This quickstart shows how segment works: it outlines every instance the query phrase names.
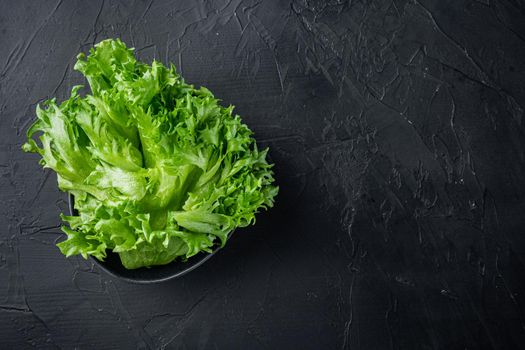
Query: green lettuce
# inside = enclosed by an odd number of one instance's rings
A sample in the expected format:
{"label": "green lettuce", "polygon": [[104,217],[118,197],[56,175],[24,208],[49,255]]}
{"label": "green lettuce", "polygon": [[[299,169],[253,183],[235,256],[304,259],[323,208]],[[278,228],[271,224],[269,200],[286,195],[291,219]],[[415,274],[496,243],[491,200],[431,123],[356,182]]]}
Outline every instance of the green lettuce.
{"label": "green lettuce", "polygon": [[[91,89],[91,94],[79,95],[82,86],[74,86],[69,99],[59,104],[52,98],[36,108],[37,120],[28,130],[23,150],[40,154],[42,166],[56,171],[60,190],[73,194],[78,216],[61,216],[68,226],[62,227],[68,238],[57,245],[65,256],[81,254],[85,259],[90,255],[100,260],[105,258],[108,250],[118,253],[124,266],[129,269],[166,264],[178,258],[184,260],[200,252],[211,252],[215,245],[224,245],[233,229],[255,223],[255,215],[260,209],[271,207],[278,189],[274,184],[272,165],[266,161],[267,149],[259,151],[250,130],[233,111],[233,107],[223,107],[208,89],[195,87],[184,82],[171,64],[169,68],[156,61],[149,65],[136,60],[132,50],[119,40],[108,39],[98,43],[87,56],[79,53],[75,68],[85,76]],[[34,134],[39,133],[40,144],[35,141]]]}

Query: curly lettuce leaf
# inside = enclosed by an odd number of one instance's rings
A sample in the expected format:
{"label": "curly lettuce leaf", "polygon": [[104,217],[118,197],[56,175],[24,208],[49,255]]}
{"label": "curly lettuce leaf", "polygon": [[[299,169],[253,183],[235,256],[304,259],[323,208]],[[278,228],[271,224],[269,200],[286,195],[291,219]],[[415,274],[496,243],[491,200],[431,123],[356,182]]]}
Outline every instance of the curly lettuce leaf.
{"label": "curly lettuce leaf", "polygon": [[207,88],[197,89],[183,81],[171,64],[168,68],[155,60],[150,66],[135,59],[132,50],[119,40],[110,40],[99,42],[87,56],[79,53],[75,68],[85,76],[92,91],[80,97],[81,86],[74,87],[68,100],[58,104],[52,99],[37,107],[37,119],[27,132],[28,139],[22,149],[40,154],[42,166],[55,170],[57,174],[59,188],[74,195],[78,216],[61,216],[68,226],[62,227],[68,238],[57,245],[64,255],[92,256],[103,261],[109,249],[119,255],[124,266],[129,269],[166,264],[176,259],[184,260],[201,252],[211,252],[215,245],[224,245],[233,229],[255,223],[256,212],[273,206],[278,189],[274,184],[272,165],[266,161],[267,150],[259,151],[251,131],[233,111],[233,107],[223,107]]}

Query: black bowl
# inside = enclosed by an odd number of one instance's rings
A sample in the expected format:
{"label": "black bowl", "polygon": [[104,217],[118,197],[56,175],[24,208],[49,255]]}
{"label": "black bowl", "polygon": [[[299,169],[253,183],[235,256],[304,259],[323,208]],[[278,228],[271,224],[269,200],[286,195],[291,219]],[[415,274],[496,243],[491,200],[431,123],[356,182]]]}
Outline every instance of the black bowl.
{"label": "black bowl", "polygon": [[[213,256],[220,248],[217,244],[211,253],[200,253],[190,258],[186,261],[177,260],[165,265],[154,266],[149,268],[127,269],[122,265],[120,258],[117,254],[108,250],[106,259],[103,262],[93,257],[90,258],[103,270],[112,276],[131,283],[144,284],[156,283],[170,280],[184,275],[197,268]],[[79,214],[74,207],[74,198],[72,194],[69,194],[69,208],[71,215],[75,216]]]}

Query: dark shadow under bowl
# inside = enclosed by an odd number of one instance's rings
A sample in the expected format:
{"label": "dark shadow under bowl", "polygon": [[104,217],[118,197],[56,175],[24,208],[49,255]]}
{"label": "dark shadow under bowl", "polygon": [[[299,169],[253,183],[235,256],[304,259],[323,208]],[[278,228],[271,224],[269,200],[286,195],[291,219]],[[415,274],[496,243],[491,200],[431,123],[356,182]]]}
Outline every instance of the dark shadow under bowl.
{"label": "dark shadow under bowl", "polygon": [[[104,262],[92,257],[90,258],[103,270],[112,276],[131,283],[148,284],[161,282],[173,279],[184,275],[188,273],[201,265],[213,256],[220,248],[217,245],[211,253],[200,253],[190,258],[186,261],[176,260],[166,265],[155,266],[148,268],[141,268],[130,270],[125,268],[122,264],[119,256],[111,251],[107,250],[107,257]],[[74,208],[74,198],[72,194],[69,194],[69,208],[71,215],[75,216],[79,214]]]}

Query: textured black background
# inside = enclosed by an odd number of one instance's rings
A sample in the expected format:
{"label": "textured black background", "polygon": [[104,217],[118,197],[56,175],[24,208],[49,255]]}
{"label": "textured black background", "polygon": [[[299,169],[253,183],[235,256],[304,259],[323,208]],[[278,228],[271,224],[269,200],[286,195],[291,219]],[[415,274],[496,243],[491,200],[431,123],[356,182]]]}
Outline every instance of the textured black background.
{"label": "textured black background", "polygon": [[[525,3],[521,0],[347,0],[107,1],[0,1],[0,340],[2,349],[36,348],[286,349],[517,349],[525,345],[525,139],[523,121],[525,102]],[[65,259],[53,244],[61,237],[59,213],[66,210],[66,194],[58,192],[54,173],[40,169],[37,156],[19,151],[37,103],[52,96],[64,99],[73,85],[84,82],[72,68],[77,53],[108,37],[121,37],[144,60],[173,61],[188,82],[209,87],[226,104],[234,104],[263,146],[270,146],[280,192],[275,208],[259,216],[256,226],[237,231],[225,249],[188,276],[160,285],[132,285],[114,280],[80,257]]]}

